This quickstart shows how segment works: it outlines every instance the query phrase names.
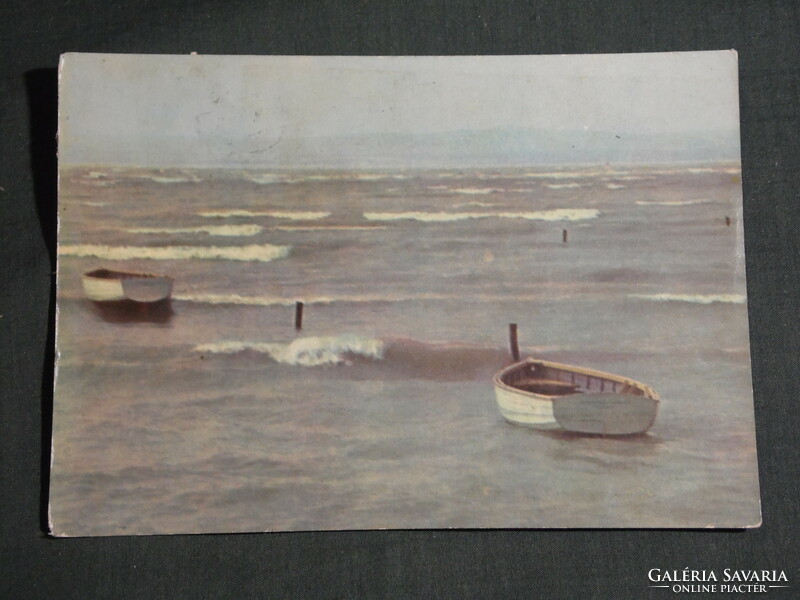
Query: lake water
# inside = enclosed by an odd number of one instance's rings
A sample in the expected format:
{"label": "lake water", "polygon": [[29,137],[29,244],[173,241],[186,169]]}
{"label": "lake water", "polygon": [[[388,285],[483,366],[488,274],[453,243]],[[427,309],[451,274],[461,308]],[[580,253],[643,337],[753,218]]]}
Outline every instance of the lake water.
{"label": "lake water", "polygon": [[[760,512],[747,322],[739,168],[736,164],[650,167],[551,167],[535,169],[368,172],[73,168],[61,172],[54,455],[50,495],[53,532],[60,535],[85,535],[379,528],[516,527],[736,527],[758,524]],[[491,375],[508,362],[507,326],[518,322],[523,353],[625,375],[653,386],[661,396],[658,418],[648,435],[617,439],[530,430],[505,423],[495,406]],[[84,299],[80,274],[98,267],[166,274],[174,278],[173,304],[151,312],[109,310]],[[305,302],[302,332],[294,330],[294,302]]]}

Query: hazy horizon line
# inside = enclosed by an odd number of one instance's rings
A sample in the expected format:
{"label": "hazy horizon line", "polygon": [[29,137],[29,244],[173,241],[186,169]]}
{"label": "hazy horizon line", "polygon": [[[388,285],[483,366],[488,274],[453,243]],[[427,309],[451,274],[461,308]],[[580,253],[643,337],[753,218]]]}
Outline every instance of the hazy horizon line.
{"label": "hazy horizon line", "polygon": [[89,168],[93,167],[112,168],[169,169],[207,169],[292,171],[315,170],[342,171],[425,171],[447,169],[535,169],[539,167],[576,167],[580,168],[599,167],[616,167],[627,166],[640,168],[647,167],[706,165],[736,165],[741,167],[741,158],[723,158],[718,159],[633,162],[629,161],[581,162],[542,162],[534,164],[456,164],[422,166],[378,165],[346,167],[326,164],[287,166],[224,163],[204,164],[180,163],[167,164],[163,163],[153,164],[116,162],[112,163],[86,162],[77,162],[73,163],[59,162],[59,168]]}

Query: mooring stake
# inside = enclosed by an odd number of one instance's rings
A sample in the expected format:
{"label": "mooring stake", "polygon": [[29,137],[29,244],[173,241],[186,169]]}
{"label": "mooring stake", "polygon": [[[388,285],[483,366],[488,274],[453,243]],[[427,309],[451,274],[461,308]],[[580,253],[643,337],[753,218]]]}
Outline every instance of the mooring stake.
{"label": "mooring stake", "polygon": [[730,217],[728,216],[726,216],[725,219],[726,226],[730,226],[732,222]]}
{"label": "mooring stake", "polygon": [[517,323],[509,323],[509,332],[510,350],[512,358],[514,362],[518,362],[520,359],[520,355],[518,341]]}
{"label": "mooring stake", "polygon": [[568,241],[568,233],[567,229],[563,229],[562,232],[562,242],[566,244]]}
{"label": "mooring stake", "polygon": [[295,310],[295,330],[301,330],[302,328],[303,309],[304,303],[297,300]]}

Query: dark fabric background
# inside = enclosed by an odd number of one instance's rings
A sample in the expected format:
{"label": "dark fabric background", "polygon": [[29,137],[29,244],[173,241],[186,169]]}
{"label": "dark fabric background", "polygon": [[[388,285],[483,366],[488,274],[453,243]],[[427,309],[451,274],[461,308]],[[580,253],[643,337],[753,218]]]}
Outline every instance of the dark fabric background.
{"label": "dark fabric background", "polygon": [[[800,15],[795,1],[600,0],[539,2],[451,0],[380,2],[376,0],[296,1],[81,0],[10,2],[0,5],[0,248],[0,440],[1,514],[0,598],[638,598],[671,596],[671,591],[647,589],[648,569],[785,569],[791,589],[771,591],[770,596],[798,597],[798,416],[798,225]],[[43,534],[52,397],[56,193],[55,126],[57,101],[55,68],[60,54],[67,51],[147,53],[278,54],[532,54],[738,49],[740,65],[744,203],[752,355],[764,525],[750,531],[551,531],[523,530],[389,531],[140,537],[55,540]]]}

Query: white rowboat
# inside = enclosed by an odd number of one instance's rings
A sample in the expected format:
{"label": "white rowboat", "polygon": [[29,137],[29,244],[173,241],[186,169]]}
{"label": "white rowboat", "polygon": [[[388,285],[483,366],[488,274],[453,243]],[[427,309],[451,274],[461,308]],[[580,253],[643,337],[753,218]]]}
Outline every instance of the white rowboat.
{"label": "white rowboat", "polygon": [[121,272],[104,269],[98,269],[83,274],[82,281],[84,292],[89,299],[98,302],[111,302],[128,300],[141,303],[155,303],[169,298],[172,290],[173,280],[167,276],[148,274]]}
{"label": "white rowboat", "polygon": [[529,358],[510,365],[496,374],[494,380],[496,400],[502,416],[511,423],[538,429],[564,430],[578,433],[604,435],[630,435],[645,433],[655,422],[659,400],[658,394],[649,386],[627,378],[590,369]]}

